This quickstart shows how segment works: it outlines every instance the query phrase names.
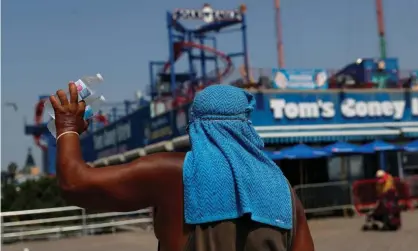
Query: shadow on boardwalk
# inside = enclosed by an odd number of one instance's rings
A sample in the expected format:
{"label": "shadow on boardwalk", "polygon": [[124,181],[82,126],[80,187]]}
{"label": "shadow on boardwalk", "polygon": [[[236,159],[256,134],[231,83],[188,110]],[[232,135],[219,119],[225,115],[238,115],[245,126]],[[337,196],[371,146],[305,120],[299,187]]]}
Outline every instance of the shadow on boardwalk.
{"label": "shadow on boardwalk", "polygon": [[[317,251],[403,251],[409,251],[418,250],[418,211],[403,213],[403,228],[397,232],[361,232],[361,227],[365,220],[359,217],[350,219],[329,219],[313,220],[309,222],[314,239]],[[111,235],[94,236],[45,242],[31,242],[2,246],[2,251],[23,251],[26,247],[31,251],[115,251],[119,250],[128,251],[155,251],[157,246],[157,242],[153,234],[144,232],[126,233]]]}

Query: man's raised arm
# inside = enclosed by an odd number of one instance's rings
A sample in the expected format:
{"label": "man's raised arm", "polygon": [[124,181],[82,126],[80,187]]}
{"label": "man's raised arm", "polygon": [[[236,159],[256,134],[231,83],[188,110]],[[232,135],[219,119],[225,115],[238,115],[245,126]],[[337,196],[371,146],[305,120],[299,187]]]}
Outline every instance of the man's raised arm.
{"label": "man's raised arm", "polygon": [[182,175],[181,168],[184,154],[178,153],[160,153],[144,157],[130,163],[96,169],[87,165],[82,158],[79,137],[86,127],[83,117],[85,106],[85,102],[79,102],[76,88],[74,84],[70,82],[70,101],[68,101],[66,94],[61,90],[57,92],[58,100],[53,95],[50,99],[54,108],[57,132],[57,174],[60,187],[66,199],[78,206],[105,211],[130,211],[148,207],[161,205],[168,194],[174,188],[182,189]]}

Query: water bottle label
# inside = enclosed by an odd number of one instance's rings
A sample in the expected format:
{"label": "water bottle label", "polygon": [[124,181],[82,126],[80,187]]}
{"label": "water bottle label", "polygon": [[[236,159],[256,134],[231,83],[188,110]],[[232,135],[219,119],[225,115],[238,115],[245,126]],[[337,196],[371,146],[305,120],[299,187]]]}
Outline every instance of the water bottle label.
{"label": "water bottle label", "polygon": [[80,97],[80,99],[84,100],[85,98],[89,97],[92,93],[85,83],[83,81],[79,80],[76,82],[75,82],[77,89],[77,91]]}

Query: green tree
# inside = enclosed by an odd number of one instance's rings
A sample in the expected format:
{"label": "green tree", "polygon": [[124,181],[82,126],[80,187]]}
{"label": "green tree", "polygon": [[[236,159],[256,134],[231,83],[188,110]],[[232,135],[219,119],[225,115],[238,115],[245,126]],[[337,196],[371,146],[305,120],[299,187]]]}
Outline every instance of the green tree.
{"label": "green tree", "polygon": [[18,166],[15,162],[11,162],[8,166],[7,169],[9,173],[13,173],[15,174],[18,168]]}
{"label": "green tree", "polygon": [[[15,211],[36,209],[58,207],[69,206],[62,197],[58,185],[56,178],[42,177],[36,180],[28,180],[17,185],[15,184],[6,184],[2,185],[2,203],[1,207],[2,211]],[[67,211],[62,212],[51,213],[50,217],[55,217],[73,215],[78,212]],[[23,215],[18,217],[19,220],[29,220],[40,216],[38,215]],[[18,219],[6,219],[6,221],[12,220],[16,220]]]}
{"label": "green tree", "polygon": [[7,174],[8,176],[7,183],[13,183],[15,180],[16,173],[18,168],[18,166],[15,162],[11,162],[7,167]]}

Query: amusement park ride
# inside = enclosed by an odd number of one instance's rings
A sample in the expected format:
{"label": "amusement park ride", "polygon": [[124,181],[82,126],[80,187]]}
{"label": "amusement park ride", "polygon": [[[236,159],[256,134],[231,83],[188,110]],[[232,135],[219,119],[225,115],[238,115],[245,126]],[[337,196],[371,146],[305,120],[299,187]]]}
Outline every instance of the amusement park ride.
{"label": "amusement park ride", "polygon": [[[217,84],[224,80],[233,72],[234,68],[232,59],[238,57],[243,58],[243,72],[248,72],[249,65],[248,63],[246,21],[245,13],[246,9],[245,5],[241,5],[237,10],[213,10],[210,5],[205,4],[201,10],[183,9],[177,9],[172,12],[166,12],[166,19],[168,32],[169,56],[168,61],[151,61],[149,65],[150,72],[151,94],[154,101],[165,103],[165,109],[169,109],[174,106],[190,101],[195,91],[206,86],[213,84]],[[242,42],[242,50],[238,52],[226,53],[219,51],[217,47],[217,35],[236,31],[241,32]],[[179,72],[175,63],[184,55],[186,55],[188,60],[188,69],[183,72]],[[189,29],[180,21],[195,20],[203,21],[202,25],[193,29]],[[212,62],[215,68],[208,72],[208,67]],[[173,97],[178,98],[172,103]]]}
{"label": "amusement park ride", "polygon": [[[242,58],[243,62],[239,72],[246,83],[251,83],[253,80],[249,73],[247,46],[246,19],[246,6],[242,5],[234,10],[214,10],[209,4],[205,4],[202,9],[177,9],[172,12],[168,11],[166,17],[168,36],[168,46],[169,56],[167,61],[153,61],[149,62],[150,80],[150,93],[153,103],[163,103],[163,111],[190,101],[196,91],[206,86],[219,83],[227,78],[234,70],[233,58]],[[41,96],[35,108],[35,125],[26,125],[24,134],[33,136],[36,144],[43,153],[43,170],[47,173],[54,173],[56,148],[55,138],[49,133],[46,127],[47,121],[43,121],[44,102],[47,96]],[[217,45],[217,35],[236,31],[241,32],[242,42],[242,50],[238,52],[227,53],[219,51]],[[137,101],[124,101],[125,111],[121,114],[117,112],[117,108],[112,108],[113,119],[102,115],[94,117],[97,123],[105,124],[124,116],[132,111],[130,107]],[[183,55],[187,55],[188,69],[179,73],[176,63]],[[181,21],[198,21],[202,23],[198,28],[190,29]],[[207,70],[213,64],[214,69]]]}

